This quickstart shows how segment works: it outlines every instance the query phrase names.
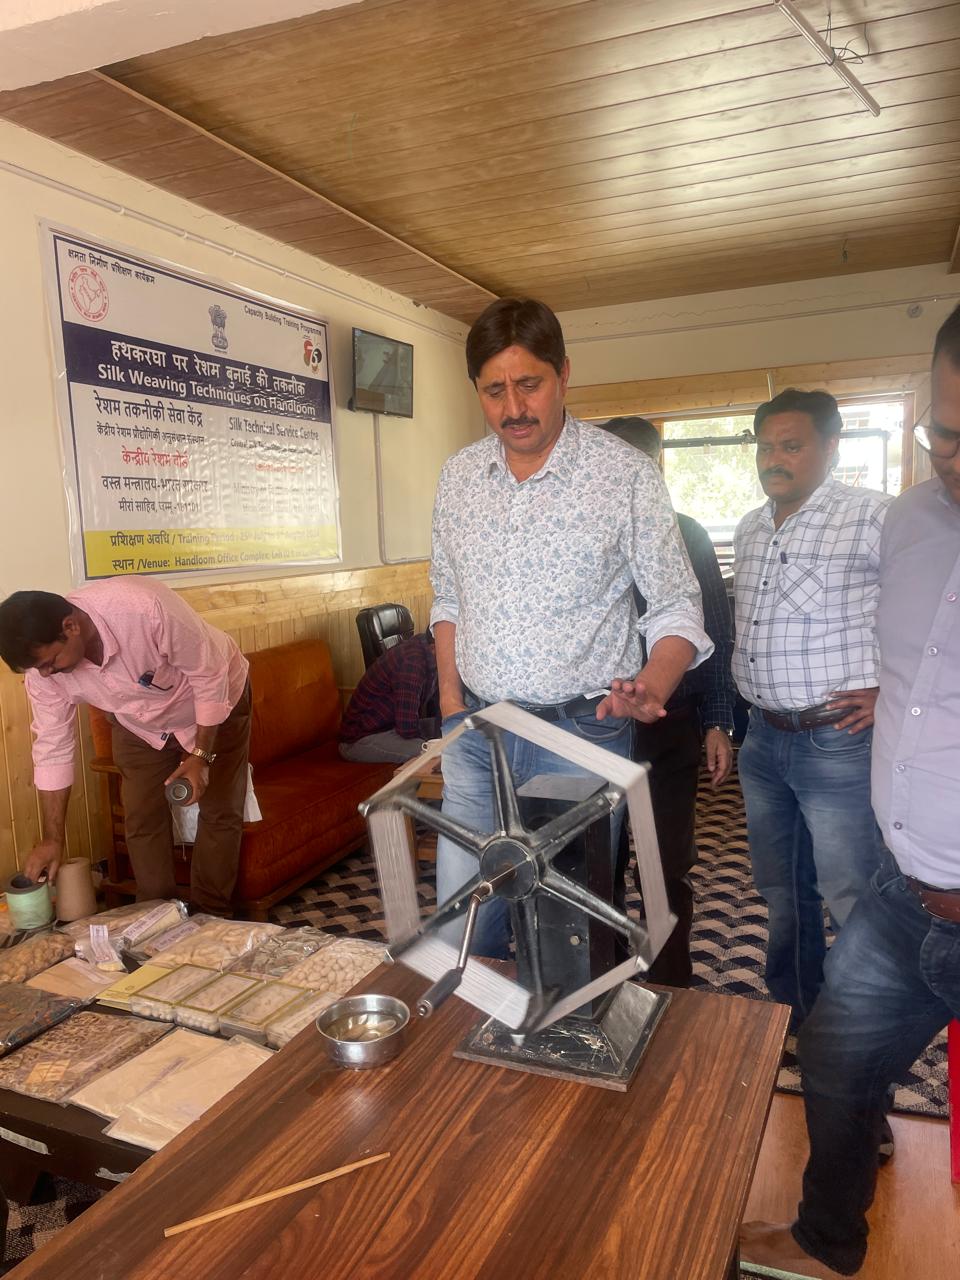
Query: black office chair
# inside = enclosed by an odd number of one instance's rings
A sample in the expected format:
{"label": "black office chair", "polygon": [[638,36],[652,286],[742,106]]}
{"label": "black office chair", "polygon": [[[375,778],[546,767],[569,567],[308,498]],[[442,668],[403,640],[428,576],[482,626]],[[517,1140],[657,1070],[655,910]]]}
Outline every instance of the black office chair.
{"label": "black office chair", "polygon": [[386,603],[362,609],[356,614],[356,623],[358,630],[366,669],[390,648],[413,635],[415,630],[414,620],[408,608],[402,604]]}

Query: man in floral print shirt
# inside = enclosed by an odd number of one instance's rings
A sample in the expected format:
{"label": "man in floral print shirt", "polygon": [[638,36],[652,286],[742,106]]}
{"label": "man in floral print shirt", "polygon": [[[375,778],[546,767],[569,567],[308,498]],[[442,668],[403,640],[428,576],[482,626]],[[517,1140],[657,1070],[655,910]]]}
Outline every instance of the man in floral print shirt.
{"label": "man in floral print shirt", "polygon": [[[558,320],[544,304],[533,300],[499,299],[474,323],[466,342],[467,367],[492,435],[463,449],[443,466],[435,502],[431,575],[435,598],[432,613],[444,731],[449,731],[468,712],[505,698],[624,757],[630,754],[633,718],[649,724],[665,716],[664,706],[685,671],[707,658],[713,647],[703,628],[701,598],[659,470],[649,458],[596,428],[571,417],[563,406],[570,369]],[[494,829],[493,791],[486,745],[465,734],[444,756],[444,811],[477,830]],[[509,940],[509,913],[503,900],[493,899],[481,908],[473,945],[478,954],[506,956]],[[437,858],[438,901],[445,901],[476,872],[475,858],[441,837]],[[529,744],[509,738],[511,766],[518,785],[539,773],[585,771]],[[639,622],[633,588],[636,583],[649,605]],[[642,672],[641,630],[650,656]]]}

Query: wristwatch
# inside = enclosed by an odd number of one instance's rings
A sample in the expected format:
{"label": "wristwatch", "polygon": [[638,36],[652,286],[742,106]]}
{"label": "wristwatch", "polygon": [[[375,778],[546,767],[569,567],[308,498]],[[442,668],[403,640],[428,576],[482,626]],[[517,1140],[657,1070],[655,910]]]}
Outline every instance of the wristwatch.
{"label": "wristwatch", "polygon": [[709,732],[711,730],[717,730],[732,740],[734,735],[733,729],[726,728],[726,727],[714,724],[706,726],[703,733]]}
{"label": "wristwatch", "polygon": [[216,753],[207,751],[198,747],[194,747],[188,754],[200,758],[210,766],[216,759]]}

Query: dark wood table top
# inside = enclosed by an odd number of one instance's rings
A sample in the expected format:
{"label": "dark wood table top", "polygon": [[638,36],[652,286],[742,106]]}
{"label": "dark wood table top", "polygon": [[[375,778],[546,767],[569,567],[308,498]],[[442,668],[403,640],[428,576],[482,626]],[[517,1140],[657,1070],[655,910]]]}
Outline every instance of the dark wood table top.
{"label": "dark wood table top", "polygon": [[[204,1117],[17,1268],[18,1280],[34,1277],[110,1280],[257,1280],[376,1277],[440,1280],[593,1277],[656,1280],[723,1280],[730,1266],[779,1064],[788,1013],[781,1006],[734,997],[678,991],[627,1094],[454,1058],[451,1051],[481,1015],[454,997],[432,1019],[411,1022],[407,1048],[391,1064],[365,1073],[337,1070],[326,1065],[314,1028],[308,1028]],[[162,1228],[385,1150],[392,1158],[331,1182],[165,1240]],[[365,988],[395,994],[412,1006],[426,982],[401,966],[374,973]]]}

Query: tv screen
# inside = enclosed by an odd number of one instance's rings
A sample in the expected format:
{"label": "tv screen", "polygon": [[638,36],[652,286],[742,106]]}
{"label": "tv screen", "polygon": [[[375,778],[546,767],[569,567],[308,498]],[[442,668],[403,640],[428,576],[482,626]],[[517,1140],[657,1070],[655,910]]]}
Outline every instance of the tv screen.
{"label": "tv screen", "polygon": [[353,354],[354,392],[350,407],[355,410],[366,410],[382,414],[413,417],[413,348],[410,344],[354,328],[353,333]]}

